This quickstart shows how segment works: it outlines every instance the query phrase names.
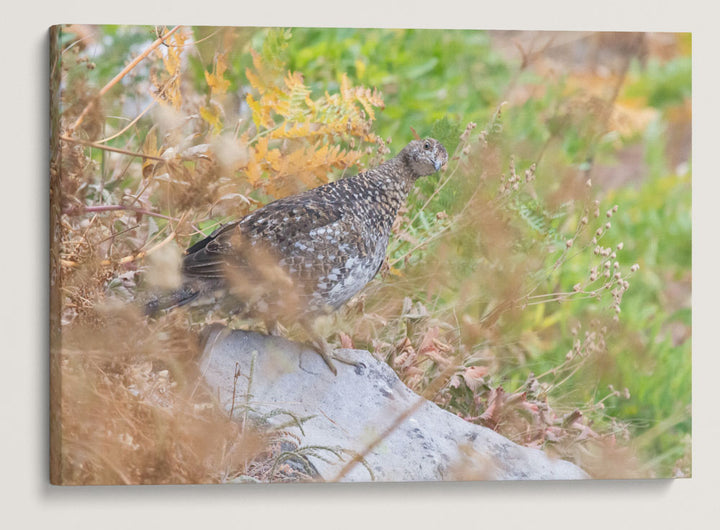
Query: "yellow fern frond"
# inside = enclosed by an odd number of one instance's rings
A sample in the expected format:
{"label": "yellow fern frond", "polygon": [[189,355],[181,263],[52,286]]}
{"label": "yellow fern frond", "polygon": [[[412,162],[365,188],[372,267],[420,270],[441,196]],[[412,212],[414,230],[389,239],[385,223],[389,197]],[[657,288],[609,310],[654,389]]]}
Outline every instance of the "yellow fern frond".
{"label": "yellow fern frond", "polygon": [[230,85],[230,81],[224,79],[224,74],[227,69],[227,64],[225,54],[218,52],[215,57],[214,62],[214,72],[212,73],[205,71],[205,78],[207,83],[211,90],[211,98],[226,93]]}
{"label": "yellow fern frond", "polygon": [[177,31],[168,39],[166,51],[162,56],[162,60],[165,68],[166,74],[165,78],[162,83],[162,87],[156,87],[161,95],[161,99],[170,103],[175,109],[179,109],[182,104],[182,99],[180,89],[182,58],[181,53],[187,38],[186,32],[181,31]]}
{"label": "yellow fern frond", "polygon": [[249,68],[246,68],[246,77],[251,87],[257,91],[261,96],[265,91],[265,87],[258,76]]}
{"label": "yellow fern frond", "polygon": [[270,108],[262,104],[253,97],[252,94],[247,94],[246,101],[252,112],[252,119],[258,129],[263,128],[270,128],[274,126],[273,122],[270,115]]}
{"label": "yellow fern frond", "polygon": [[365,152],[364,144],[377,142],[377,137],[370,131],[376,116],[375,109],[384,107],[384,103],[379,92],[362,86],[354,87],[346,75],[341,76],[339,92],[314,98],[301,73],[279,70],[276,64],[265,64],[265,57],[252,50],[252,65],[245,72],[251,89],[246,98],[255,128],[249,132],[248,160],[244,173],[251,186],[277,198],[299,191],[298,186],[313,187],[330,179],[334,171],[344,171],[357,164]]}
{"label": "yellow fern frond", "polygon": [[213,134],[217,135],[223,130],[222,109],[218,105],[211,103],[207,106],[200,106],[199,113],[202,119],[211,126]]}
{"label": "yellow fern frond", "polygon": [[311,130],[311,125],[309,122],[301,123],[292,122],[294,123],[287,123],[282,127],[280,127],[272,131],[268,136],[272,139],[288,139],[309,137],[319,134]]}

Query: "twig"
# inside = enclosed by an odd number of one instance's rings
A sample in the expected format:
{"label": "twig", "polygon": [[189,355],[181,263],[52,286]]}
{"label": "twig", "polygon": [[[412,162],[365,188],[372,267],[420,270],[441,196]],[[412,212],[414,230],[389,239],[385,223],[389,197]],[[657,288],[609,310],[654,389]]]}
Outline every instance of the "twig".
{"label": "twig", "polygon": [[98,144],[102,144],[120,136],[133,126],[143,116],[155,105],[157,101],[154,98],[140,113],[123,128],[119,131],[113,135],[103,139],[96,142]]}
{"label": "twig", "polygon": [[[421,242],[401,256],[388,263],[391,267],[403,260],[417,250],[433,241],[454,226],[452,224],[448,224],[443,227],[437,232],[432,235],[432,236]],[[462,209],[453,219],[460,219],[474,199],[476,194],[477,194],[479,189],[477,187]]]}
{"label": "twig", "polygon": [[[125,264],[130,263],[136,260],[141,259],[153,252],[164,246],[175,238],[177,233],[174,229],[165,239],[153,247],[145,251],[141,251],[136,254],[126,256],[117,261],[118,264]],[[112,264],[112,260],[103,260],[101,263],[102,265],[107,266]]]}
{"label": "twig", "polygon": [[233,388],[231,405],[229,413],[229,417],[232,419],[235,404],[237,385],[237,381],[241,374],[239,362],[236,362],[235,365],[233,383]]}
{"label": "twig", "polygon": [[131,206],[119,205],[99,205],[95,206],[88,206],[76,209],[72,208],[63,212],[64,214],[73,215],[81,215],[87,213],[93,213],[111,211],[131,211],[143,215],[161,218],[168,220],[179,222],[179,218],[172,217],[157,213],[141,208]]}
{"label": "twig", "polygon": [[181,26],[176,26],[163,36],[154,41],[148,48],[132,61],[99,91],[96,97],[89,102],[78,117],[70,129],[70,132],[75,132],[83,121],[85,117],[96,104],[99,99],[106,93],[154,50],[159,46],[170,36],[178,30]]}
{"label": "twig", "polygon": [[[255,364],[257,357],[257,352],[253,350],[253,352],[250,364],[250,372],[249,370],[247,389],[245,403],[245,408],[243,416],[242,425],[242,432],[245,433],[246,425],[248,417],[248,413],[250,409],[250,401],[252,397],[252,393],[251,393],[254,376]],[[302,432],[302,428],[300,425],[300,429]]]}
{"label": "twig", "polygon": [[131,156],[149,159],[159,161],[164,161],[163,158],[155,156],[107,146],[85,140],[64,136],[60,136],[60,139],[67,142],[79,144],[107,151],[114,152]]}
{"label": "twig", "polygon": [[[152,247],[146,251],[141,251],[135,254],[126,256],[118,260],[104,260],[100,262],[101,265],[108,266],[115,262],[120,265],[130,263],[143,258],[161,248],[173,240],[177,236],[177,231],[173,230],[165,239],[153,247]],[[76,267],[80,264],[76,262],[68,260],[61,260],[61,262],[64,266],[71,267]],[[184,220],[185,215],[177,220],[180,225]]]}
{"label": "twig", "polygon": [[452,225],[448,224],[440,229],[440,230],[428,238],[422,241],[413,247],[401,256],[389,262],[389,266],[393,266],[397,263],[403,260],[409,256],[417,250],[427,245],[436,239],[444,233],[451,228]]}

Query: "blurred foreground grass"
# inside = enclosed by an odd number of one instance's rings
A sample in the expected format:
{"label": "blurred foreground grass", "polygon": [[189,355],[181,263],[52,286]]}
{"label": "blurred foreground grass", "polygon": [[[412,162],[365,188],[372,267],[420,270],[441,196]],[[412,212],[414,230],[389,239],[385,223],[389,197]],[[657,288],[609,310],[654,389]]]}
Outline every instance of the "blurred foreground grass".
{"label": "blurred foreground grass", "polygon": [[[690,475],[691,276],[690,35],[329,29],[186,28],[188,33],[107,93],[100,114],[88,118],[82,131],[90,141],[109,136],[108,146],[162,156],[208,144],[202,157],[171,164],[143,164],[96,148],[76,150],[65,169],[67,242],[73,261],[65,276],[75,293],[66,302],[64,333],[84,337],[83,320],[108,321],[95,310],[128,281],[134,289],[151,267],[150,260],[121,261],[116,256],[155,244],[171,230],[181,247],[220,223],[269,200],[373,164],[410,141],[413,129],[441,140],[454,156],[445,172],[420,181],[394,230],[387,263],[378,279],[328,326],[337,341],[363,347],[391,364],[407,384],[421,392],[450,365],[456,373],[437,398],[439,404],[469,420],[491,427],[522,444],[540,447],[581,464],[597,477]],[[153,28],[103,26],[94,28],[72,27],[62,33],[66,127],[97,91],[154,38]],[[151,220],[129,216],[99,222],[82,210],[127,203],[129,196],[136,207],[159,213]],[[175,328],[197,324],[176,316],[144,332],[173,337]],[[220,480],[205,463],[191,474],[173,476],[172,481]],[[127,348],[166,348],[152,340]],[[259,460],[241,473],[270,468]],[[237,437],[237,430],[218,429],[219,436]],[[363,91],[362,87],[378,88],[382,99]],[[163,481],[158,474],[129,481]],[[148,104],[156,108],[132,123]],[[253,449],[267,456],[255,435]],[[165,349],[162,367],[171,362]]]}

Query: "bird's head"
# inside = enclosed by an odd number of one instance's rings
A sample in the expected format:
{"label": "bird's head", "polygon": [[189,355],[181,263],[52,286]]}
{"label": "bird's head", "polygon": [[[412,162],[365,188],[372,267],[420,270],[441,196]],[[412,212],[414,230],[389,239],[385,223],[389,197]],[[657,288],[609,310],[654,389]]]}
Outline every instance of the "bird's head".
{"label": "bird's head", "polygon": [[414,177],[417,178],[430,175],[436,172],[448,162],[448,154],[444,146],[439,142],[432,138],[426,138],[413,140],[402,150],[400,154],[405,163],[409,168]]}

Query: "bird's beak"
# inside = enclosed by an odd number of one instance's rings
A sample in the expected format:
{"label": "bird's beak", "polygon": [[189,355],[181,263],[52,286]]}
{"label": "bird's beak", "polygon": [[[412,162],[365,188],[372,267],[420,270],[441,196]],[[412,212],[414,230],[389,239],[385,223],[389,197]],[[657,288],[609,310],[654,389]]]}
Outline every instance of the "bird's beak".
{"label": "bird's beak", "polygon": [[435,160],[434,163],[434,167],[437,172],[442,166],[442,162],[439,160]]}

